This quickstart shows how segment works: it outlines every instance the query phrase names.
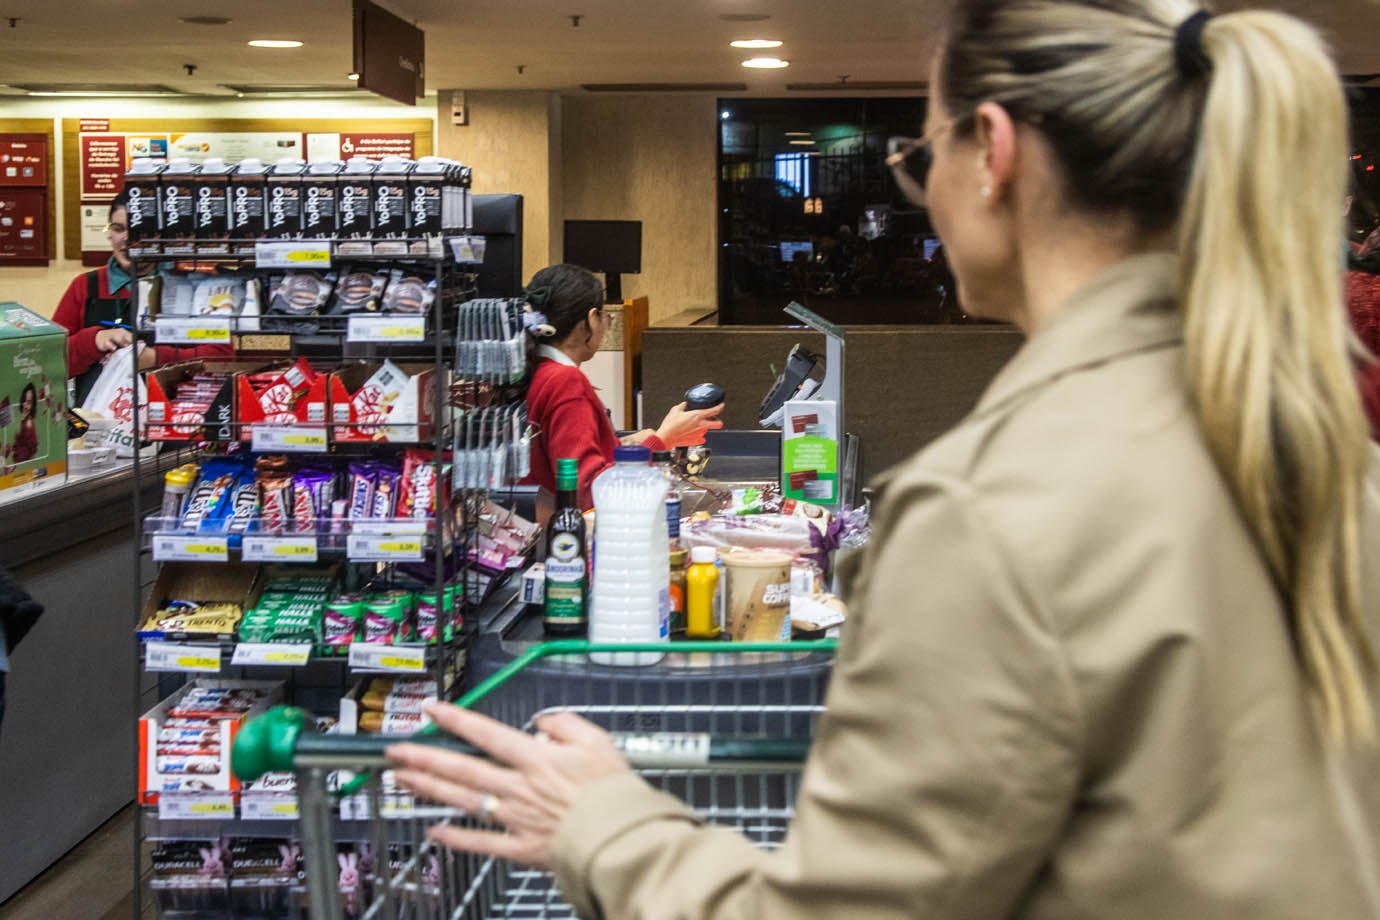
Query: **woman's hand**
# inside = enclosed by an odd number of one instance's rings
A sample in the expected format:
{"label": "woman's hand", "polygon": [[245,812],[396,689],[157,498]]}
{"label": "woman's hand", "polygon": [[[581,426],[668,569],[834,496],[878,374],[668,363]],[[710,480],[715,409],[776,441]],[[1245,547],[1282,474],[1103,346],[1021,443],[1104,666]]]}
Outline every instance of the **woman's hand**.
{"label": "woman's hand", "polygon": [[723,403],[707,409],[697,410],[688,410],[684,402],[672,407],[655,433],[669,449],[703,444],[705,433],[709,430],[723,428],[723,423],[719,417],[725,407]]}
{"label": "woman's hand", "polygon": [[99,330],[95,337],[95,344],[99,351],[108,353],[129,345],[133,342],[133,336],[130,330],[117,327],[112,327]]}
{"label": "woman's hand", "polygon": [[543,736],[533,736],[457,706],[440,704],[425,710],[439,727],[485,751],[493,760],[486,760],[419,744],[405,743],[390,747],[386,755],[397,768],[397,781],[420,796],[485,817],[506,828],[507,832],[438,825],[428,832],[430,838],[450,848],[498,857],[542,869],[550,867],[552,839],[564,817],[584,787],[607,776],[631,770],[626,760],[603,729],[569,712],[542,717],[536,725]]}

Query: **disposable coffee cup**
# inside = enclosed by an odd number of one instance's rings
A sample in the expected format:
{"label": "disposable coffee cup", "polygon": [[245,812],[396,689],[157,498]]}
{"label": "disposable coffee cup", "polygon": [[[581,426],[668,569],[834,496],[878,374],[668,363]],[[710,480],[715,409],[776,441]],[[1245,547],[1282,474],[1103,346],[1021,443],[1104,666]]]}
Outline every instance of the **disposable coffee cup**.
{"label": "disposable coffee cup", "polygon": [[726,573],[725,619],[727,632],[733,641],[746,642],[786,641],[791,638],[790,606],[790,586],[793,557],[789,553],[765,550],[733,550],[720,554]]}

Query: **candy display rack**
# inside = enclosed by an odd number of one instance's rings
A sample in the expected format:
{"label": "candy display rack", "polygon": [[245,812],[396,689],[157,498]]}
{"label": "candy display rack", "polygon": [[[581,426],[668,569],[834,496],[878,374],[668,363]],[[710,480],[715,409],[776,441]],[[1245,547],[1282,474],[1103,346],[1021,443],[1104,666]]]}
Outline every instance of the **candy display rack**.
{"label": "candy display rack", "polygon": [[[164,286],[180,284],[179,275],[223,277],[264,288],[258,314],[174,315],[140,306],[134,335],[148,347],[235,345],[235,356],[201,358],[159,369],[142,388],[137,362],[131,360],[136,432],[133,481],[138,483],[150,463],[165,475],[195,449],[205,457],[189,494],[173,507],[145,508],[134,493],[135,573],[146,553],[161,569],[150,596],[135,577],[137,667],[142,675],[159,675],[161,705],[141,720],[138,764],[140,817],[135,830],[135,918],[149,896],[161,917],[306,917],[301,882],[291,864],[298,833],[291,783],[279,778],[241,790],[228,775],[228,746],[213,729],[178,715],[189,699],[214,710],[226,702],[209,688],[239,687],[321,713],[339,713],[338,731],[355,731],[364,723],[361,701],[385,675],[409,691],[430,679],[441,699],[458,694],[476,608],[496,575],[471,572],[471,561],[481,555],[479,528],[494,517],[489,491],[518,477],[452,483],[451,452],[465,417],[516,395],[486,377],[458,378],[450,360],[477,331],[458,328],[460,305],[473,298],[473,239],[432,236],[410,240],[223,240],[210,252],[170,253],[185,241],[143,240],[130,244],[135,266],[157,257]],[[287,316],[268,312],[270,281],[347,266],[427,290],[426,304],[409,289],[405,312],[364,309],[345,314]],[[395,593],[407,623],[385,641],[364,641],[365,631],[332,646],[317,616],[292,611],[318,601],[327,591]],[[238,597],[240,619],[215,627],[197,615]],[[150,616],[182,600],[206,601],[185,618]],[[350,801],[336,820],[339,840],[354,840]],[[186,777],[154,789],[166,769]],[[392,730],[421,716],[397,713]]]}

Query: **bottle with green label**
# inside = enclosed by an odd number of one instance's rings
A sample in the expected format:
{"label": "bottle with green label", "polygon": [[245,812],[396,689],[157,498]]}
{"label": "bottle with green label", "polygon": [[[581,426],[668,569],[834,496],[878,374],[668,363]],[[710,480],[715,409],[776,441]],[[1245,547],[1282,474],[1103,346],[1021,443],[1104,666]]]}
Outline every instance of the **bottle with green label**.
{"label": "bottle with green label", "polygon": [[547,634],[558,636],[585,635],[588,627],[588,601],[585,524],[578,502],[578,460],[564,458],[557,461],[557,508],[547,525],[546,540],[544,625]]}

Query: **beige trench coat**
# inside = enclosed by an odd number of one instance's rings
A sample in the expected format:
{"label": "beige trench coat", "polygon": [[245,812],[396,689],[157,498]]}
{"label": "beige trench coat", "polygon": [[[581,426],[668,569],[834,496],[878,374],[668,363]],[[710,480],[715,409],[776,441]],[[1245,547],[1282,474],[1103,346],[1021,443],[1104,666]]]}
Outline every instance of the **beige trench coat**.
{"label": "beige trench coat", "polygon": [[[1152,254],[1122,262],[1087,287],[1010,362],[966,421],[884,479],[871,542],[848,592],[852,607],[820,729],[784,849],[767,856],[730,831],[705,829],[678,803],[629,776],[606,778],[579,798],[554,841],[560,888],[587,918],[1027,918],[1031,920],[1345,920],[1380,917],[1380,754],[1337,757],[1319,743],[1289,640],[1282,603],[1204,445],[1182,383],[1182,336],[1173,305],[1173,257]],[[1363,535],[1372,560],[1380,549],[1380,489],[1369,489]],[[1367,623],[1380,624],[1380,565],[1365,572]]]}

